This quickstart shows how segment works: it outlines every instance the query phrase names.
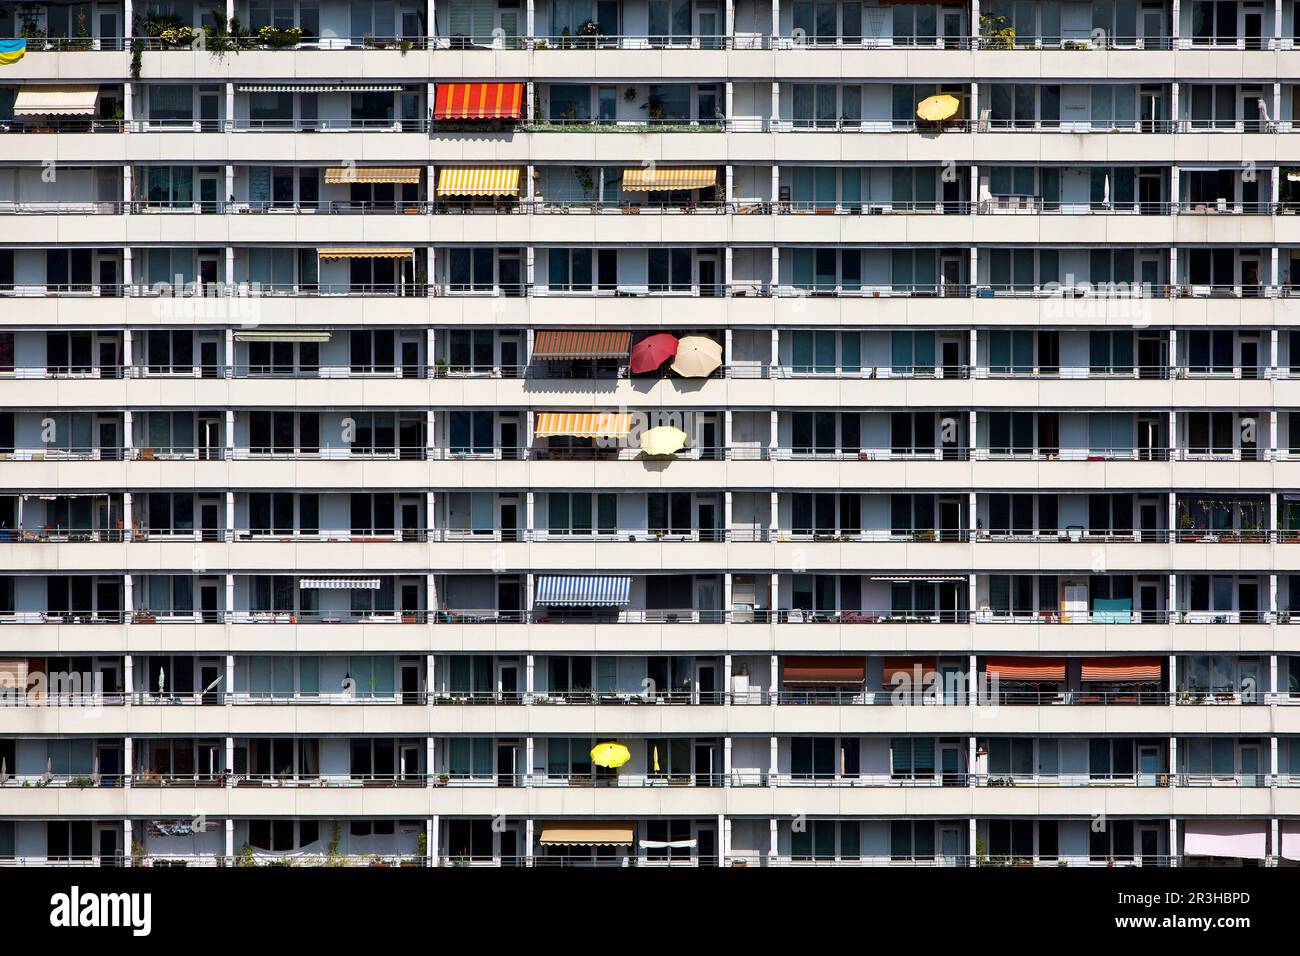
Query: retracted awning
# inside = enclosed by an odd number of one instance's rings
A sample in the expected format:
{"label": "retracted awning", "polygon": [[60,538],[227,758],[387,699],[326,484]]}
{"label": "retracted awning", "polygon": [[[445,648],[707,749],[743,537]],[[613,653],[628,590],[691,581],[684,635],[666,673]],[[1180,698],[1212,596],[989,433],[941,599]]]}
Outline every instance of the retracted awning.
{"label": "retracted awning", "polygon": [[437,196],[449,196],[517,195],[519,190],[520,167],[443,167],[438,171]]}
{"label": "retracted awning", "polygon": [[631,331],[558,330],[547,329],[536,332],[532,352],[533,359],[550,360],[612,358],[626,358],[629,354]]}
{"label": "retracted awning", "polygon": [[872,575],[869,579],[873,581],[884,582],[942,583],[960,582],[967,583],[969,579],[964,575],[936,575],[914,574],[897,574],[893,575]]}
{"label": "retracted awning", "polygon": [[379,578],[302,578],[299,583],[300,589],[337,590],[376,590],[380,588],[381,583]]}
{"label": "retracted awning", "polygon": [[282,83],[260,84],[238,84],[238,91],[248,93],[308,93],[399,92],[405,88],[400,84],[384,83]]}
{"label": "retracted awning", "polygon": [[319,258],[324,259],[384,258],[411,258],[414,254],[414,249],[410,247],[337,247],[319,249]]}
{"label": "retracted awning", "polygon": [[937,671],[937,658],[920,656],[918,657],[887,657],[883,659],[882,674],[882,686],[887,689],[893,689],[904,683],[916,680],[919,674],[921,681]]}
{"label": "retracted awning", "polygon": [[624,437],[630,432],[632,420],[631,413],[599,412],[543,412],[536,415],[534,437],[566,436],[591,438],[610,437]]}
{"label": "retracted awning", "polygon": [[697,839],[684,839],[682,840],[669,841],[655,840],[642,840],[638,841],[639,847],[643,849],[654,849],[677,848],[682,849],[695,848],[698,844]]}
{"label": "retracted awning", "polygon": [[791,656],[784,659],[783,682],[788,683],[845,684],[861,684],[865,678],[865,659],[860,656]]}
{"label": "retracted awning", "polygon": [[74,86],[24,86],[19,89],[13,105],[14,117],[33,116],[55,116],[94,115],[99,86]]}
{"label": "retracted awning", "polygon": [[717,169],[712,167],[669,167],[648,166],[623,169],[621,188],[625,191],[652,191],[689,190],[715,187],[717,183]]}
{"label": "retracted awning", "polygon": [[582,821],[556,821],[543,823],[539,841],[541,845],[602,846],[630,846],[633,842],[634,827],[632,823],[624,821],[584,820]]}
{"label": "retracted awning", "polygon": [[330,331],[316,330],[243,330],[235,331],[233,337],[236,342],[287,342],[292,343],[311,342],[322,343],[330,341],[331,335]]}
{"label": "retracted awning", "polygon": [[517,119],[521,117],[524,98],[524,83],[442,83],[436,87],[434,119]]}
{"label": "retracted awning", "polygon": [[1125,683],[1155,683],[1161,681],[1161,660],[1155,657],[1100,657],[1082,659],[1081,677],[1082,681],[1095,681]]}
{"label": "retracted awning", "polygon": [[625,606],[629,603],[631,576],[609,575],[542,575],[537,578],[534,600],[535,605],[558,607],[573,606],[571,607]]}
{"label": "retracted awning", "polygon": [[1045,657],[989,657],[985,668],[990,675],[996,674],[1000,680],[1039,682],[1057,682],[1065,680],[1065,658]]}
{"label": "retracted awning", "polygon": [[326,168],[324,182],[328,185],[351,184],[418,184],[422,170],[418,167],[365,167],[346,166]]}

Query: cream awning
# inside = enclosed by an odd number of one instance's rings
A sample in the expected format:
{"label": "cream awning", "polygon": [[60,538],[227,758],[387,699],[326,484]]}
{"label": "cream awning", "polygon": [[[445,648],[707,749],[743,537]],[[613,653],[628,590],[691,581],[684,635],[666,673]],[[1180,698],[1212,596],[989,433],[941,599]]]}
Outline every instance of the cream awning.
{"label": "cream awning", "polygon": [[29,116],[89,116],[94,114],[99,90],[98,86],[25,86],[20,88],[14,101],[13,112],[16,117]]}
{"label": "cream awning", "polygon": [[326,168],[324,181],[327,185],[350,184],[417,184],[420,179],[420,167],[360,167],[346,166]]}
{"label": "cream awning", "polygon": [[547,822],[543,824],[539,841],[541,845],[600,846],[630,846],[633,842],[634,829],[632,823],[624,821],[584,820],[572,821]]}
{"label": "cream awning", "polygon": [[238,342],[311,342],[322,343],[330,341],[331,335],[330,331],[316,330],[243,330],[235,331],[233,338]]}
{"label": "cream awning", "polygon": [[438,196],[517,195],[519,190],[520,167],[444,167],[439,170],[437,192]]}
{"label": "cream awning", "polygon": [[701,189],[714,187],[717,183],[717,170],[712,167],[667,167],[649,166],[624,169],[621,186],[623,191],[656,191]]}
{"label": "cream awning", "polygon": [[382,258],[411,258],[414,254],[414,249],[410,247],[335,247],[331,248],[323,248],[318,251],[319,258],[325,259]]}
{"label": "cream awning", "polygon": [[631,429],[632,417],[630,413],[599,412],[543,412],[536,415],[534,437],[566,436],[592,438],[605,437],[622,437],[627,435]]}

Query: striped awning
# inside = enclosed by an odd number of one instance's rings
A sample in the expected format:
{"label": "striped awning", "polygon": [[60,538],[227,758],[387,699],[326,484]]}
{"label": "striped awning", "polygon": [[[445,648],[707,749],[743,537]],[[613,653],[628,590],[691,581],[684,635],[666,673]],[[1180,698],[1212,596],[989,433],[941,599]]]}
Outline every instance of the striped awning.
{"label": "striped awning", "polygon": [[73,86],[24,86],[19,89],[13,104],[14,117],[33,116],[53,116],[94,115],[99,90],[98,86],[77,85]]}
{"label": "striped awning", "polygon": [[337,590],[376,590],[380,588],[381,583],[379,578],[309,578],[301,578],[299,583],[300,589]]}
{"label": "striped awning", "polygon": [[985,668],[989,674],[996,675],[1002,680],[1038,682],[1056,682],[1065,681],[1065,658],[1045,657],[989,657]]}
{"label": "striped awning", "polygon": [[524,83],[443,83],[437,85],[434,116],[435,120],[454,119],[517,119],[521,118],[524,99]]}
{"label": "striped awning", "polygon": [[386,83],[247,83],[238,85],[238,91],[248,93],[326,93],[379,92],[399,92],[405,88],[400,84]]}
{"label": "striped awning", "polygon": [[828,656],[789,656],[783,659],[783,682],[788,683],[833,684],[861,684],[865,678],[865,658],[861,656],[852,656],[844,657]]}
{"label": "striped awning", "polygon": [[519,190],[520,167],[444,167],[439,170],[436,195],[443,196],[517,195]]}
{"label": "striped awning", "polygon": [[566,436],[592,438],[625,436],[630,432],[632,421],[631,413],[599,412],[542,412],[536,416],[534,437]]}
{"label": "striped awning", "polygon": [[414,249],[410,247],[335,247],[320,249],[318,253],[320,259],[386,258],[411,258],[414,254]]}
{"label": "striped awning", "polygon": [[534,605],[557,607],[625,606],[629,603],[631,576],[581,575],[570,576],[552,575],[541,575],[537,578],[534,599]]}
{"label": "striped awning", "polygon": [[418,184],[422,170],[418,167],[363,167],[345,166],[341,167],[326,168],[324,181],[327,185],[350,184]]}
{"label": "striped awning", "polygon": [[543,845],[562,846],[566,845],[581,846],[585,845],[610,846],[630,846],[633,841],[634,829],[632,823],[624,821],[594,820],[583,820],[579,821],[552,821],[543,823],[539,843]]}
{"label": "striped awning", "polygon": [[1081,679],[1087,681],[1126,683],[1155,683],[1161,681],[1161,660],[1156,657],[1110,657],[1082,658]]}
{"label": "striped awning", "polygon": [[532,352],[533,359],[550,360],[604,358],[625,358],[629,355],[631,331],[572,330],[544,329],[535,334]]}
{"label": "striped awning", "polygon": [[918,656],[916,657],[885,657],[882,664],[882,686],[887,689],[893,689],[916,680],[924,681],[928,675],[935,673],[937,669],[937,658],[932,656]]}
{"label": "striped awning", "polygon": [[621,188],[625,191],[650,191],[689,190],[715,187],[717,183],[717,169],[712,167],[668,167],[648,166],[623,169]]}
{"label": "striped awning", "polygon": [[233,337],[236,342],[314,342],[319,343],[330,342],[332,332],[321,330],[259,330],[243,330],[235,331]]}

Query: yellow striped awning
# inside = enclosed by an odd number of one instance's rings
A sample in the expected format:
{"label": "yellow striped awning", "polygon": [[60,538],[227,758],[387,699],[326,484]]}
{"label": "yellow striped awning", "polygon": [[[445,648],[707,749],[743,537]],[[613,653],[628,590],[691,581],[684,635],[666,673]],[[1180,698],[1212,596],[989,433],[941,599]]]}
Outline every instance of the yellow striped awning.
{"label": "yellow striped awning", "polygon": [[443,167],[438,171],[437,196],[517,195],[519,190],[520,167]]}
{"label": "yellow striped awning", "polygon": [[700,189],[714,187],[717,183],[717,169],[710,167],[653,167],[624,168],[621,187],[625,191],[655,191]]}
{"label": "yellow striped awning", "polygon": [[627,436],[631,428],[632,418],[631,413],[599,412],[541,412],[536,415],[534,437],[566,436],[590,438]]}
{"label": "yellow striped awning", "polygon": [[411,258],[414,254],[414,249],[410,247],[334,247],[318,249],[318,254],[320,259],[386,258]]}
{"label": "yellow striped awning", "polygon": [[327,185],[350,184],[418,184],[421,171],[419,167],[345,167],[326,168],[324,181]]}

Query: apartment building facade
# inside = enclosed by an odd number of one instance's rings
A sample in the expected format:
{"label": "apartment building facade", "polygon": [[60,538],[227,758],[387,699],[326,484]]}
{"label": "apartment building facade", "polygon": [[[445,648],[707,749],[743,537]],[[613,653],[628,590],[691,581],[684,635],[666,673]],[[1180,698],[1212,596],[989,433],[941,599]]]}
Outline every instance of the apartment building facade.
{"label": "apartment building facade", "polygon": [[223,0],[0,3],[0,572],[0,865],[402,864],[502,866],[1286,866],[1300,859],[1300,218],[1300,21],[1294,0],[977,0],[943,5],[877,0]]}

